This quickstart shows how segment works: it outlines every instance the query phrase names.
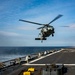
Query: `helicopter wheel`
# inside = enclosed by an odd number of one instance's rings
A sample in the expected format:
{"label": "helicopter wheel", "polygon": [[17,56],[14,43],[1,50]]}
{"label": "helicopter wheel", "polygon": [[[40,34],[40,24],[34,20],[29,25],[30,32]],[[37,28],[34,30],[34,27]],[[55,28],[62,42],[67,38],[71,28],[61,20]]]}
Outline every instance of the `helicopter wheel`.
{"label": "helicopter wheel", "polygon": [[54,35],[55,34],[52,34],[52,38]]}

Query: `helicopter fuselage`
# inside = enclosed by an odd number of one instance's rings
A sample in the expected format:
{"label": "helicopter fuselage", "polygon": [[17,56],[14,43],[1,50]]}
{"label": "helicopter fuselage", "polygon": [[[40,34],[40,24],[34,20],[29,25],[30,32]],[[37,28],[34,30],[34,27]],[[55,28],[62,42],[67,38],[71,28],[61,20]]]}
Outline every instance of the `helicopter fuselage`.
{"label": "helicopter fuselage", "polygon": [[54,36],[54,27],[52,26],[47,26],[49,27],[45,27],[41,29],[41,33],[42,37],[49,37],[50,35]]}

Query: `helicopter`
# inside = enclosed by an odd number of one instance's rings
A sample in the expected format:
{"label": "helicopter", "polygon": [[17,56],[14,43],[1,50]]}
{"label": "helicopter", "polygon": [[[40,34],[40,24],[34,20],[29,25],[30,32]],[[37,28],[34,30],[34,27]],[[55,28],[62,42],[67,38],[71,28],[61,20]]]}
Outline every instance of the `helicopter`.
{"label": "helicopter", "polygon": [[18,20],[20,21],[30,23],[38,25],[42,25],[43,26],[36,29],[40,29],[39,37],[40,35],[40,37],[34,39],[37,40],[41,40],[42,43],[43,40],[47,40],[47,36],[48,38],[51,34],[53,38],[55,31],[54,32],[54,27],[51,25],[50,24],[56,20],[63,16],[63,15],[60,14],[58,15],[51,21],[47,24],[43,24],[35,22],[25,20],[21,19]]}

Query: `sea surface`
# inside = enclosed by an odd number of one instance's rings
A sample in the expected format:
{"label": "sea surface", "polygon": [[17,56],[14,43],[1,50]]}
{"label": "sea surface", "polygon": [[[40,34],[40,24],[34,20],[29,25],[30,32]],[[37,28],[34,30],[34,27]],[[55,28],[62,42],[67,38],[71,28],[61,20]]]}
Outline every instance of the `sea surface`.
{"label": "sea surface", "polygon": [[30,54],[34,54],[45,51],[46,50],[60,50],[62,48],[70,48],[67,46],[61,46],[57,47],[0,47],[0,62],[2,62],[13,59],[20,57],[26,56],[26,55]]}

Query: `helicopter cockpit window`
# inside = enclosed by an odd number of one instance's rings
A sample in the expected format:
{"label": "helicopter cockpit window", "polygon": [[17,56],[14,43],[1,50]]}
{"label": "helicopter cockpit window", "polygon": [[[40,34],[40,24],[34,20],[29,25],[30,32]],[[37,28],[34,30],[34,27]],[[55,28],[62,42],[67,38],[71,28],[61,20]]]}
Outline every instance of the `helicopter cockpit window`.
{"label": "helicopter cockpit window", "polygon": [[52,30],[53,28],[52,27],[48,27],[48,30]]}
{"label": "helicopter cockpit window", "polygon": [[47,32],[47,29],[45,28],[43,28],[44,32]]}

